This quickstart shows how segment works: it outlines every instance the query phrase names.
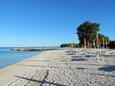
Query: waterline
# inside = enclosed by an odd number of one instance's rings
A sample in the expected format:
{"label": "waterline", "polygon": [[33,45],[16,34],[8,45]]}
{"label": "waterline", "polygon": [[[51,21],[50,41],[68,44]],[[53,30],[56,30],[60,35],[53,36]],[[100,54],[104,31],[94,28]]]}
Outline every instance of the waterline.
{"label": "waterline", "polygon": [[6,49],[0,49],[0,69],[9,65],[14,64],[20,61],[33,56],[38,54],[41,52],[35,51],[12,51],[8,48],[4,48]]}

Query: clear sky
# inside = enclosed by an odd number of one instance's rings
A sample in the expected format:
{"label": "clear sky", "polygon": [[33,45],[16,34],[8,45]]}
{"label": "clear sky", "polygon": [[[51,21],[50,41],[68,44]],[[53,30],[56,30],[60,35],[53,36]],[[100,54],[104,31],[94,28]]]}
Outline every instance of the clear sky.
{"label": "clear sky", "polygon": [[114,40],[115,38],[115,0],[0,0],[0,47],[5,47],[5,46],[9,47],[14,46],[27,46],[25,47],[32,46],[56,46],[62,44],[60,43],[73,42],[78,42],[77,36],[76,33],[76,29],[79,25],[85,21],[87,21],[96,22],[101,24],[100,30],[100,34],[101,33],[110,37],[110,38]]}

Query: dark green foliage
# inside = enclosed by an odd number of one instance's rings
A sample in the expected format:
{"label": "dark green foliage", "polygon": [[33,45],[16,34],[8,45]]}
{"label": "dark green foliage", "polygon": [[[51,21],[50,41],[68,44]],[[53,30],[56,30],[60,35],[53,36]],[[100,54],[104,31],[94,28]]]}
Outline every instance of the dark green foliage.
{"label": "dark green foliage", "polygon": [[110,47],[108,48],[115,49],[115,39],[114,41],[110,41],[108,45]]}
{"label": "dark green foliage", "polygon": [[[84,38],[87,40],[87,45],[89,41],[90,44],[94,38],[95,39],[96,39],[96,35],[99,30],[99,27],[100,25],[96,23],[92,23],[88,21],[85,22],[78,27],[77,30],[78,37],[80,41],[80,46],[82,46],[84,42],[84,40],[83,42]],[[89,45],[86,46],[89,47]]]}
{"label": "dark green foliage", "polygon": [[61,44],[60,47],[75,47],[73,48],[79,47],[79,44],[75,43],[64,43],[66,44]]}
{"label": "dark green foliage", "polygon": [[[99,38],[100,47],[102,48],[106,48],[108,44],[109,40],[110,39],[106,36],[101,34],[98,34]],[[106,45],[106,43],[107,43],[107,44]]]}
{"label": "dark green foliage", "polygon": [[[96,23],[92,23],[88,21],[85,22],[78,27],[77,30],[78,37],[80,42],[79,46],[82,47],[84,47],[85,44],[87,48],[91,47],[95,48],[98,47],[103,48],[107,48],[108,46],[107,47],[109,40],[110,39],[106,36],[99,33],[98,32],[100,29],[99,30],[100,24]],[[84,40],[84,38],[86,41],[86,45]]]}

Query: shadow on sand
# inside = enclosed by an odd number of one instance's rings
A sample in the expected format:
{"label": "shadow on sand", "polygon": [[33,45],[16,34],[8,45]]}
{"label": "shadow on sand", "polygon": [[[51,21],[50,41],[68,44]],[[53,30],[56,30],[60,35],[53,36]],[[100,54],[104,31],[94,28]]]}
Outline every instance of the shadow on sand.
{"label": "shadow on sand", "polygon": [[43,86],[43,84],[49,84],[49,86],[51,85],[60,86],[65,86],[65,85],[57,83],[47,81],[46,78],[47,78],[49,74],[49,70],[47,70],[46,74],[43,79],[44,80],[40,80],[32,79],[34,77],[30,78],[19,76],[15,76],[15,77],[26,80],[34,82],[40,83],[40,86]]}
{"label": "shadow on sand", "polygon": [[81,58],[76,58],[78,59],[72,58],[71,61],[87,61],[87,59]]}
{"label": "shadow on sand", "polygon": [[66,51],[66,54],[69,55],[75,55],[77,53],[74,51]]}
{"label": "shadow on sand", "polygon": [[110,72],[115,71],[115,65],[107,65],[109,66],[100,67],[98,70]]}
{"label": "shadow on sand", "polygon": [[86,59],[81,56],[72,56],[71,62],[72,61],[87,61],[87,59]]}

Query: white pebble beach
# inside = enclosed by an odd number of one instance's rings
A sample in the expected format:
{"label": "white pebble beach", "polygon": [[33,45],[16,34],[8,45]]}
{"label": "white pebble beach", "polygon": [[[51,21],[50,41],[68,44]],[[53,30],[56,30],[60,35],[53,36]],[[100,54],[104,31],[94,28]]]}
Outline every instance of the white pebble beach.
{"label": "white pebble beach", "polygon": [[40,54],[29,58],[12,65],[8,66],[4,68],[0,69],[0,86],[115,86],[115,50],[107,50],[103,49],[100,51],[102,55],[99,55],[99,59],[97,56],[97,49],[79,49],[63,48],[65,49],[54,50],[44,51]]}

